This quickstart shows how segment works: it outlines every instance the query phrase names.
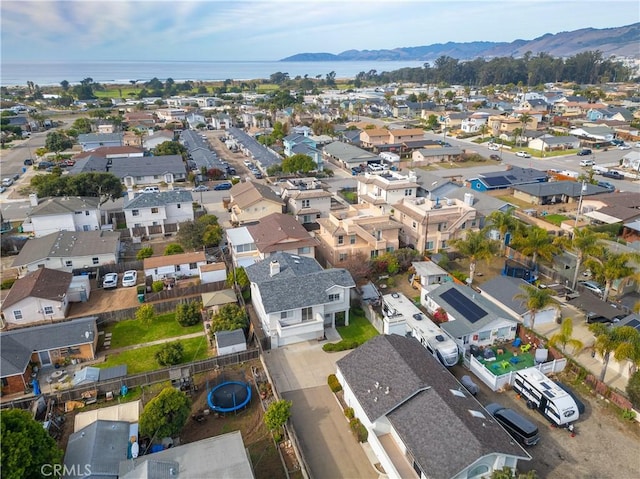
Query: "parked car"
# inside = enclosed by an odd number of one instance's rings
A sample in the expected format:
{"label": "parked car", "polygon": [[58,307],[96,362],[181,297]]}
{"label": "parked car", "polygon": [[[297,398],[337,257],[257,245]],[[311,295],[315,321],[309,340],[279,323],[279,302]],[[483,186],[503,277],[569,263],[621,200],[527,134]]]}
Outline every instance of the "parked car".
{"label": "parked car", "polygon": [[136,285],[137,281],[137,271],[133,270],[129,270],[124,272],[124,274],[122,278],[122,286],[125,287],[132,287]]}
{"label": "parked car", "polygon": [[496,420],[500,424],[506,429],[509,434],[521,444],[525,446],[532,446],[538,443],[540,439],[538,428],[533,422],[511,409],[502,406],[496,403],[492,403],[484,407]]}
{"label": "parked car", "polygon": [[7,188],[3,186],[0,185],[0,193],[5,193],[3,192],[7,191]]}
{"label": "parked car", "polygon": [[524,151],[518,151],[517,153],[516,151],[516,156],[524,158],[530,158],[531,156],[528,152]]}
{"label": "parked car", "polygon": [[614,185],[608,182],[604,181],[598,181],[597,183],[597,187],[598,186],[605,188],[611,192],[615,191],[615,189],[616,189]]}
{"label": "parked car", "polygon": [[460,382],[461,382],[464,387],[474,396],[476,396],[480,389],[479,388],[477,384],[473,381],[471,377],[467,375],[463,375]]}
{"label": "parked car", "polygon": [[29,158],[28,158],[24,160],[23,163],[26,166],[30,166],[34,164],[34,163],[33,159]]}
{"label": "parked car", "polygon": [[118,280],[118,274],[116,273],[106,273],[103,279],[103,289],[108,289],[117,288]]}
{"label": "parked car", "polygon": [[609,323],[614,322],[614,319],[607,318],[597,313],[593,312],[587,312],[585,315],[585,320],[587,324],[602,323]]}
{"label": "parked car", "polygon": [[489,142],[488,147],[489,150],[498,151],[500,147],[499,146],[499,145],[494,143],[490,143]]}
{"label": "parked car", "polygon": [[620,150],[630,150],[631,148],[631,146],[624,144],[622,144],[617,147]]}
{"label": "parked car", "polygon": [[604,293],[604,289],[601,285],[594,281],[580,281],[579,284],[585,289],[590,291],[599,296],[603,296]]}
{"label": "parked car", "polygon": [[501,160],[500,156],[495,154],[491,154],[490,157],[490,159],[497,161],[500,161]]}
{"label": "parked car", "polygon": [[243,162],[246,167],[250,167],[254,165],[253,164],[250,160],[244,160],[244,162]]}
{"label": "parked car", "polygon": [[227,165],[226,170],[227,174],[232,175],[238,174],[235,168],[228,166]]}
{"label": "parked car", "polygon": [[12,185],[13,185],[14,181],[12,178],[3,178],[2,181],[2,186],[8,187]]}
{"label": "parked car", "polygon": [[54,166],[54,163],[47,161],[42,161],[38,163],[38,169],[41,170],[46,170],[46,169]]}
{"label": "parked car", "polygon": [[192,192],[196,192],[209,191],[209,187],[205,185],[199,185],[191,189]]}
{"label": "parked car", "polygon": [[592,154],[592,150],[590,149],[582,149],[576,154],[579,156],[587,156]]}
{"label": "parked car", "polygon": [[156,193],[160,192],[160,190],[158,186],[148,186],[141,190],[142,193]]}
{"label": "parked car", "polygon": [[626,177],[625,176],[616,170],[610,170],[602,173],[602,176],[609,178],[616,179],[623,179]]}
{"label": "parked car", "polygon": [[587,167],[595,165],[595,161],[591,159],[583,159],[582,161],[581,159],[579,165],[583,167]]}
{"label": "parked car", "polygon": [[232,188],[232,184],[229,182],[226,182],[218,184],[214,187],[214,190],[218,191],[221,190],[228,190]]}

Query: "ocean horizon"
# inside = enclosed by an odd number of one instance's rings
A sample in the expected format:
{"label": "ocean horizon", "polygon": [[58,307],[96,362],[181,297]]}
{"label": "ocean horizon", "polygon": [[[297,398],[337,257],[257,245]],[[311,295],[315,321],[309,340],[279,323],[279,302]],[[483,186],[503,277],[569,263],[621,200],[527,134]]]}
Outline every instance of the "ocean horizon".
{"label": "ocean horizon", "polygon": [[65,80],[74,85],[86,78],[92,78],[94,82],[104,84],[127,84],[132,81],[145,82],[157,77],[161,82],[171,77],[175,82],[192,81],[212,82],[210,81],[270,79],[271,74],[278,72],[287,73],[292,79],[298,76],[314,78],[319,75],[323,78],[332,71],[336,73],[336,78],[354,78],[359,72],[375,70],[379,73],[392,71],[407,67],[420,67],[425,63],[420,61],[338,61],[316,62],[254,61],[161,61],[142,61],[138,62],[103,61],[99,62],[1,62],[0,86],[24,86],[30,81],[39,86],[54,86]]}

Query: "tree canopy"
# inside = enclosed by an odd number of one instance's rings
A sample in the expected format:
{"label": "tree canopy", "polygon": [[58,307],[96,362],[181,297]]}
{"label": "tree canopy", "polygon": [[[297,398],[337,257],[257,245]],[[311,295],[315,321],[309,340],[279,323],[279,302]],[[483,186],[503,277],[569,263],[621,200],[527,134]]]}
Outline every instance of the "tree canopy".
{"label": "tree canopy", "polygon": [[237,329],[242,329],[248,326],[248,318],[244,309],[233,303],[231,304],[227,304],[221,307],[218,312],[212,317],[211,326],[211,331],[213,335],[218,331],[231,331]]}
{"label": "tree canopy", "polygon": [[172,387],[167,387],[161,391],[159,395],[152,399],[144,408],[139,420],[140,434],[155,438],[171,437],[179,433],[185,425],[190,413],[190,399],[182,392]]}
{"label": "tree canopy", "polygon": [[[63,451],[59,449],[55,441],[43,427],[41,423],[34,420],[29,412],[17,409],[9,409],[3,411],[0,417],[1,463],[2,475],[3,479],[20,479],[41,478],[47,472],[53,472],[52,465],[61,463],[63,456]],[[48,471],[40,469],[44,466],[49,467]]]}
{"label": "tree canopy", "polygon": [[54,196],[76,196],[99,197],[101,205],[110,199],[115,200],[121,197],[123,189],[120,179],[111,173],[105,172],[86,172],[73,175],[67,175],[63,176],[54,174],[48,175],[37,175],[31,179],[30,185],[34,188],[39,197]]}
{"label": "tree canopy", "polygon": [[301,172],[306,173],[315,169],[316,169],[316,164],[310,156],[302,154],[295,154],[291,156],[286,158],[282,162],[282,171],[287,172],[294,173]]}
{"label": "tree canopy", "polygon": [[204,246],[210,247],[215,246],[222,240],[224,231],[218,223],[218,218],[213,215],[204,215],[193,221],[187,221],[180,224],[180,229],[177,234],[177,240],[185,249],[192,250],[200,250]]}
{"label": "tree canopy", "polygon": [[279,401],[275,401],[270,404],[264,414],[264,421],[269,430],[273,431],[277,431],[285,425],[291,414],[292,401],[280,400]]}
{"label": "tree canopy", "polygon": [[152,150],[155,156],[176,155],[181,155],[184,161],[188,161],[188,151],[183,145],[176,141],[165,141]]}
{"label": "tree canopy", "polygon": [[58,131],[50,131],[47,135],[45,141],[45,147],[48,151],[57,153],[73,147],[73,140],[69,138],[66,134]]}

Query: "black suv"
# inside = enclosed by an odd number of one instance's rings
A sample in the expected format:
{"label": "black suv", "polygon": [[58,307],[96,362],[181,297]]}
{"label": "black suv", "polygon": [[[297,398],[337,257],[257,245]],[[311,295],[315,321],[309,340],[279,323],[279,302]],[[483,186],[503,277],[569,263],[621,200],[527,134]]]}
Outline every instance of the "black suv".
{"label": "black suv", "polygon": [[579,156],[587,156],[592,154],[592,150],[590,149],[583,149],[576,154]]}

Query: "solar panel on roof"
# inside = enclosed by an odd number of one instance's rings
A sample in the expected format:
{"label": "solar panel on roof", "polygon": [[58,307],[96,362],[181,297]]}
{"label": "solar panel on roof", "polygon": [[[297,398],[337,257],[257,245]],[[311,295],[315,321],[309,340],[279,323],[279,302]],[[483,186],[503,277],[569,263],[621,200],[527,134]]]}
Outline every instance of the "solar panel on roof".
{"label": "solar panel on roof", "polygon": [[634,328],[639,331],[640,331],[640,321],[639,321],[636,319],[631,319],[626,325]]}
{"label": "solar panel on roof", "polygon": [[492,186],[496,186],[509,185],[510,183],[504,176],[501,176],[497,177],[490,177],[484,178],[484,181],[487,185]]}
{"label": "solar panel on roof", "polygon": [[456,289],[451,289],[440,295],[440,296],[459,312],[462,316],[470,322],[473,323],[486,316],[488,313]]}

